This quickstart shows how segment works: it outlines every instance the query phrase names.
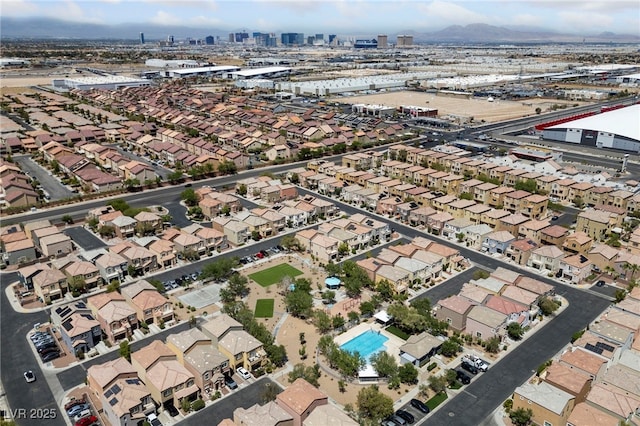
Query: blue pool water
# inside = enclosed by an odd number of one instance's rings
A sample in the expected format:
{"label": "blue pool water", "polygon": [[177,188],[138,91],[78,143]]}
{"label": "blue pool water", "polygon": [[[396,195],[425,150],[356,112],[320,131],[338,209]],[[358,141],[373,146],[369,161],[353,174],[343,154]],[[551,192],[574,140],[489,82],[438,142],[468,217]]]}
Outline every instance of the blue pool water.
{"label": "blue pool water", "polygon": [[368,360],[371,355],[379,351],[384,349],[384,343],[389,339],[375,331],[370,330],[359,335],[340,346],[341,349],[348,351],[352,353],[357,351],[363,357]]}

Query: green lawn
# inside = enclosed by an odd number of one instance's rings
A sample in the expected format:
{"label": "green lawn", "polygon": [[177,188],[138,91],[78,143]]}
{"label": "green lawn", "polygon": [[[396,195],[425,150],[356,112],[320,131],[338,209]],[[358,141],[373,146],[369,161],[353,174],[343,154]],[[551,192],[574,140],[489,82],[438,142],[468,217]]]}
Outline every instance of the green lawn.
{"label": "green lawn", "polygon": [[439,405],[447,399],[448,397],[446,392],[442,392],[442,393],[437,394],[426,402],[427,407],[432,411]]}
{"label": "green lawn", "polygon": [[391,325],[386,328],[386,331],[406,341],[410,336],[410,335],[404,332],[395,326]]}
{"label": "green lawn", "polygon": [[273,317],[274,305],[274,299],[258,299],[256,304],[255,313],[255,318],[269,318]]}
{"label": "green lawn", "polygon": [[267,287],[271,285],[279,282],[286,276],[295,277],[303,274],[302,272],[293,267],[288,264],[281,264],[249,275],[249,277],[263,287]]}

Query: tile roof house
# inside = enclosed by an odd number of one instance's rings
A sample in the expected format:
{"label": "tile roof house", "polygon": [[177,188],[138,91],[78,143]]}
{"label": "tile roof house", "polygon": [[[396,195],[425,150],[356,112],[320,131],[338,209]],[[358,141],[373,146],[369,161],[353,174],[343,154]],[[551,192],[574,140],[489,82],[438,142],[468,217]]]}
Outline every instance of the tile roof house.
{"label": "tile roof house", "polygon": [[541,378],[546,382],[572,395],[576,398],[576,404],[585,401],[586,397],[590,390],[593,379],[589,375],[578,372],[565,365],[557,363],[553,363],[541,374]]}
{"label": "tile roof house", "polygon": [[580,254],[565,257],[560,260],[558,273],[561,274],[560,278],[569,282],[572,284],[579,284],[587,279],[587,278],[592,272],[592,263],[588,258]]}
{"label": "tile roof house", "polygon": [[556,273],[559,268],[561,259],[565,256],[564,252],[555,246],[542,246],[533,250],[526,265],[542,272],[552,273]]}
{"label": "tile roof house", "polygon": [[114,344],[123,339],[131,337],[134,331],[139,328],[139,322],[137,318],[135,310],[125,301],[125,298],[115,291],[114,293],[102,293],[87,299],[87,305],[91,310],[94,316],[99,322],[103,331],[110,343]]}
{"label": "tile roof house", "polygon": [[443,299],[437,302],[435,316],[438,320],[447,322],[450,328],[461,333],[466,327],[466,319],[469,312],[474,305],[470,300],[459,295],[453,295],[447,298]]}
{"label": "tile roof house", "polygon": [[271,401],[263,405],[256,404],[246,409],[241,407],[236,408],[233,413],[234,424],[238,425],[255,426],[293,426],[293,416],[283,409],[275,401]]}
{"label": "tile roof house", "polygon": [[620,389],[615,386],[611,386],[605,383],[597,383],[593,384],[592,388],[586,398],[586,402],[590,405],[618,418],[618,422],[623,421],[631,420],[637,417],[637,411],[640,406],[640,397]]}
{"label": "tile roof house", "polygon": [[164,324],[171,324],[174,319],[174,314],[172,304],[169,300],[159,293],[155,287],[145,280],[140,280],[136,282],[128,285],[120,290],[126,301],[135,309],[138,320],[142,323],[159,325]]}
{"label": "tile roof house", "polygon": [[558,361],[560,365],[564,365],[571,369],[583,374],[585,374],[594,379],[603,374],[605,369],[606,369],[607,359],[598,355],[597,354],[579,347],[572,347],[561,355]]}
{"label": "tile roof house", "polygon": [[100,401],[102,408],[102,415],[106,418],[108,423],[113,426],[126,426],[146,421],[146,414],[154,412],[156,408],[149,391],[145,385],[138,377],[130,379],[117,379],[112,386],[100,395]]}
{"label": "tile roof house", "polygon": [[502,338],[504,334],[504,326],[506,325],[507,315],[504,314],[482,305],[473,306],[467,315],[467,319],[465,333],[486,341],[487,340],[493,337],[498,337]]}
{"label": "tile roof house", "polygon": [[515,239],[515,238],[510,232],[506,231],[496,231],[489,234],[485,235],[481,245],[481,250],[488,253],[492,254],[496,253],[501,254],[506,253],[508,248]]}
{"label": "tile roof house", "polygon": [[580,425],[596,424],[600,426],[619,426],[621,419],[609,413],[605,410],[599,407],[594,406],[587,402],[581,402],[576,404],[567,420],[567,425],[575,426]]}
{"label": "tile roof house", "polygon": [[32,280],[35,294],[45,303],[46,303],[63,298],[68,290],[68,286],[67,277],[60,271],[56,269],[48,269],[40,272],[34,276]]}
{"label": "tile roof house", "polygon": [[303,426],[324,426],[328,425],[345,426],[356,426],[359,424],[350,417],[342,410],[331,404],[317,406],[303,422]]}
{"label": "tile roof house", "polygon": [[131,354],[132,365],[149,390],[154,401],[160,406],[170,402],[176,407],[180,407],[182,399],[192,401],[198,398],[200,391],[196,385],[194,376],[182,365],[178,362],[174,353],[164,344],[160,340],[155,340],[150,344]]}
{"label": "tile roof house", "polygon": [[228,358],[232,371],[241,366],[250,371],[262,365],[266,360],[266,353],[264,350],[263,344],[243,329],[242,325],[226,314],[223,314],[211,319],[202,325],[202,331],[213,339],[213,342],[221,353]]}
{"label": "tile roof house", "polygon": [[399,349],[401,362],[403,364],[408,362],[413,364],[418,368],[426,364],[437,352],[442,345],[443,341],[426,332],[423,332],[418,335],[411,335]]}
{"label": "tile roof house", "polygon": [[570,414],[575,404],[575,397],[572,395],[545,382],[542,382],[536,385],[528,382],[516,388],[513,395],[513,409],[515,410],[520,408],[532,410],[533,414],[531,420],[537,424],[544,424],[565,425]]}
{"label": "tile roof house", "polygon": [[124,357],[119,357],[113,360],[90,366],[87,370],[87,378],[90,391],[97,396],[102,394],[111,387],[119,379],[137,379],[138,375],[134,367]]}
{"label": "tile roof house", "polygon": [[302,378],[298,378],[288,387],[276,397],[276,403],[283,409],[293,417],[293,426],[302,426],[304,421],[311,413],[317,407],[328,404],[328,397],[315,387]]}
{"label": "tile roof house", "polygon": [[58,328],[60,332],[62,340],[70,353],[75,354],[80,352],[85,353],[95,347],[95,345],[101,341],[102,331],[99,323],[93,316],[90,310],[84,302],[79,301],[66,305],[59,306],[52,309],[51,315],[52,321]]}
{"label": "tile roof house", "polygon": [[212,344],[211,338],[206,335],[197,328],[192,328],[176,334],[172,334],[167,337],[166,343],[167,347],[175,353],[179,362],[183,365],[194,375],[197,386],[205,393],[209,394],[218,390],[221,390],[224,386],[224,376],[229,373],[229,362],[226,356],[222,355]]}

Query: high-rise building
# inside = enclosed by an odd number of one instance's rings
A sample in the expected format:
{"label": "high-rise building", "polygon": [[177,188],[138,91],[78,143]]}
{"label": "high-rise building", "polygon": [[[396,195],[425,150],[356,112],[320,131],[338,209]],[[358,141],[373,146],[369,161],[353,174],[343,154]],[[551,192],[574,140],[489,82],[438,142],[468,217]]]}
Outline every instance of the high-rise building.
{"label": "high-rise building", "polygon": [[328,37],[329,43],[330,45],[334,45],[334,39],[337,43],[336,35],[334,34],[330,34]]}
{"label": "high-rise building", "polygon": [[243,43],[244,41],[245,40],[249,38],[249,36],[247,32],[237,32],[239,33],[235,33],[235,42]]}
{"label": "high-rise building", "polygon": [[308,36],[307,39],[307,45],[312,45],[314,44],[316,39],[315,40],[315,36]]}
{"label": "high-rise building", "polygon": [[380,48],[387,48],[388,46],[388,39],[387,35],[383,35],[381,34],[377,36],[377,47]]}
{"label": "high-rise building", "polygon": [[398,35],[397,37],[397,41],[396,46],[399,47],[403,47],[412,46],[413,44],[413,36],[411,35]]}
{"label": "high-rise building", "polygon": [[315,40],[316,42],[320,41],[324,41],[324,34],[318,33],[319,34],[315,34]]}
{"label": "high-rise building", "polygon": [[230,33],[228,39],[229,42],[233,43],[235,41],[235,37],[234,33]]}
{"label": "high-rise building", "polygon": [[143,34],[143,32],[140,32],[140,44],[145,44],[144,32]]}
{"label": "high-rise building", "polygon": [[173,35],[169,35],[167,38],[167,42],[169,45],[173,45],[174,43],[174,37]]}
{"label": "high-rise building", "polygon": [[285,46],[300,46],[304,45],[304,33],[281,33],[281,44]]}
{"label": "high-rise building", "polygon": [[205,44],[208,45],[213,45],[214,43],[214,37],[210,35],[206,37],[205,38]]}

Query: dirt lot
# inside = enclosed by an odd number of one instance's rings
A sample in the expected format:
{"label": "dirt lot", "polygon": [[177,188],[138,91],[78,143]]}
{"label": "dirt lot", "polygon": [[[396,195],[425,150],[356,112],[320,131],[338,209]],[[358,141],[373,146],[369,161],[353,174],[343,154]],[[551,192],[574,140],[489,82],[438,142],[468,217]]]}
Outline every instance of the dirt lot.
{"label": "dirt lot", "polygon": [[553,104],[585,104],[573,101],[564,101],[552,99],[528,99],[520,101],[499,101],[489,102],[485,99],[470,99],[410,91],[399,91],[378,94],[340,98],[342,102],[353,104],[361,103],[372,104],[379,104],[396,107],[403,105],[419,106],[437,109],[440,117],[452,116],[461,118],[463,122],[472,117],[475,122],[483,120],[487,122],[495,122],[527,116],[536,114],[535,110],[539,107],[544,112],[548,111]]}

